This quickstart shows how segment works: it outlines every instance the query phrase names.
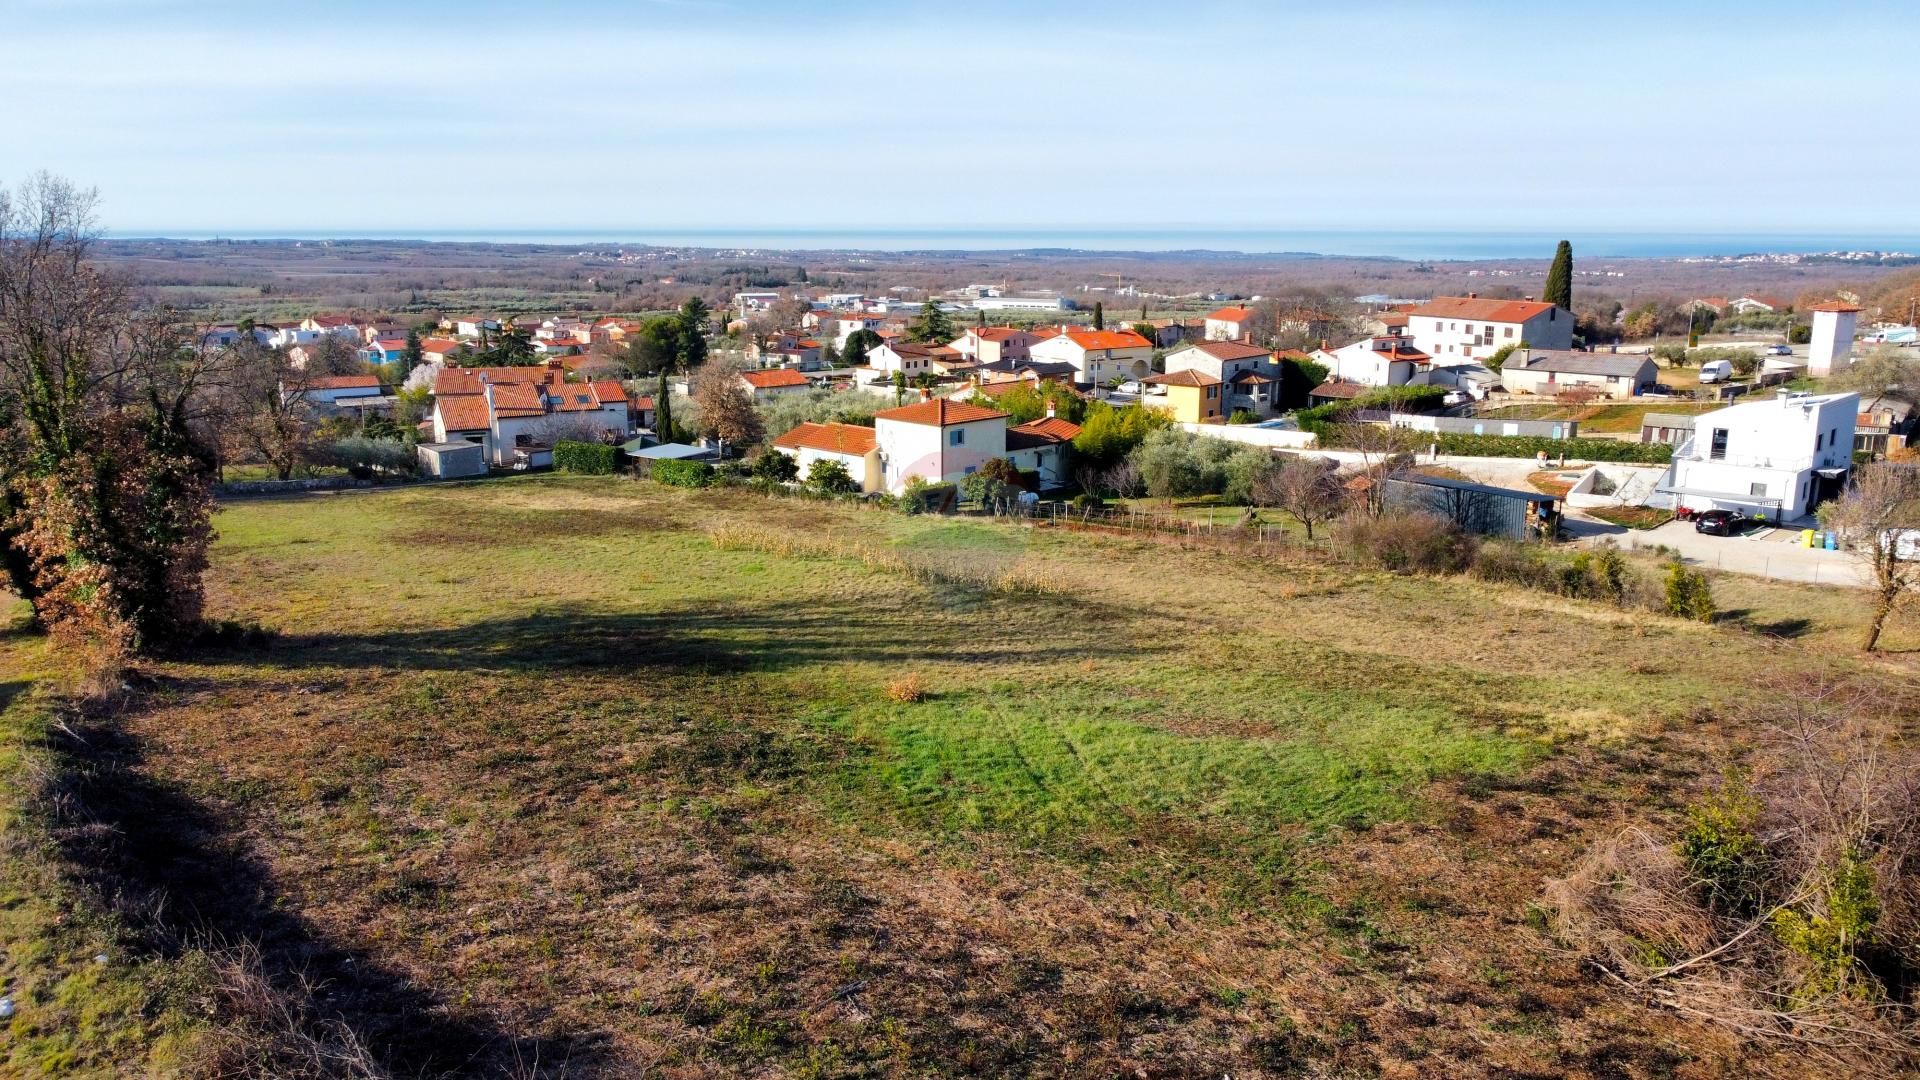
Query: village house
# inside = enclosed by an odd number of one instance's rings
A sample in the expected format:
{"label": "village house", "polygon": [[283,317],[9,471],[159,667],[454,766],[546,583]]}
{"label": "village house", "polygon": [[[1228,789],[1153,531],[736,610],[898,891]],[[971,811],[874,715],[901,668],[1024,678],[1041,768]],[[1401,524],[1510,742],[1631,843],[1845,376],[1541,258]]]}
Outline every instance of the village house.
{"label": "village house", "polygon": [[1791,311],[1791,302],[1776,296],[1742,296],[1731,301],[1727,305],[1735,314],[1771,314]]}
{"label": "village house", "polygon": [[1692,435],[1679,446],[1657,492],[1671,497],[1674,508],[1728,509],[1781,522],[1797,521],[1809,515],[1819,503],[1842,492],[1851,466],[1860,396],[1852,393],[1819,395],[1782,390],[1771,400],[1751,401],[1695,416]]}
{"label": "village house", "polygon": [[317,340],[321,337],[334,337],[350,341],[359,339],[360,326],[351,317],[336,315],[317,315],[304,320],[298,325],[301,331],[313,335],[312,340]]}
{"label": "village house", "polygon": [[1243,409],[1265,419],[1277,410],[1280,370],[1272,352],[1241,341],[1204,341],[1187,345],[1168,353],[1164,359],[1166,373],[1170,375],[1187,370],[1199,371],[1223,382],[1227,387],[1223,408],[1229,414]]}
{"label": "village house", "polygon": [[334,405],[346,399],[382,396],[383,391],[379,378],[373,375],[335,375],[307,377],[290,384],[283,382],[280,389],[283,402],[298,398],[311,404]]}
{"label": "village house", "polygon": [[756,402],[765,402],[791,393],[804,393],[812,387],[807,377],[799,371],[781,368],[742,372],[738,377]]}
{"label": "village house", "polygon": [[1050,405],[1047,416],[1007,429],[1006,440],[1007,459],[1020,471],[1036,473],[1040,492],[1068,486],[1073,438],[1079,434],[1080,426],[1055,416]]}
{"label": "village house", "polygon": [[1214,341],[1246,339],[1250,337],[1254,315],[1253,309],[1242,306],[1226,306],[1209,313],[1204,319],[1204,339]]}
{"label": "village house", "polygon": [[1200,370],[1188,369],[1181,371],[1154,375],[1142,380],[1147,385],[1161,388],[1165,395],[1157,400],[1142,398],[1143,405],[1165,411],[1177,423],[1207,423],[1222,420],[1226,382]]}
{"label": "village house", "polygon": [[620,439],[632,432],[632,410],[624,386],[613,380],[567,383],[557,367],[445,368],[436,374],[432,440],[437,443],[465,441],[482,443],[488,464],[506,466],[527,458],[537,464],[542,453],[549,454],[556,439]]}
{"label": "village house", "polygon": [[422,341],[422,355],[425,362],[441,366],[455,366],[459,357],[468,347],[465,342],[446,338],[428,338]]}
{"label": "village house", "polygon": [[1369,337],[1323,354],[1332,378],[1368,387],[1382,387],[1406,385],[1432,365],[1433,357],[1412,345],[1408,338],[1398,335]]}
{"label": "village house", "polygon": [[1583,352],[1564,350],[1522,349],[1511,354],[1501,368],[1501,383],[1512,393],[1552,395],[1585,387],[1603,398],[1626,399],[1651,390],[1658,382],[1658,368],[1651,358],[1645,355]]}
{"label": "village house", "polygon": [[983,363],[993,363],[1005,360],[1017,361],[1030,359],[1030,347],[1040,339],[1031,332],[1012,327],[970,327],[959,337],[948,344],[961,355]]}
{"label": "village house", "polygon": [[1553,305],[1534,301],[1483,299],[1472,293],[1465,297],[1438,297],[1409,311],[1408,334],[1414,348],[1429,355],[1437,366],[1486,358],[1505,345],[1527,345],[1540,350],[1564,350],[1572,348],[1574,315]]}
{"label": "village house", "polygon": [[1103,386],[1119,380],[1143,378],[1151,372],[1153,345],[1147,339],[1130,330],[1097,330],[1064,326],[1059,332],[1031,345],[1028,354],[1033,361],[1072,364],[1077,373],[1076,381],[1083,385]]}
{"label": "village house", "polygon": [[880,463],[879,443],[876,428],[842,423],[802,423],[773,441],[773,449],[794,459],[800,479],[805,481],[815,461],[828,460],[840,463],[865,494],[884,490],[885,481]]}
{"label": "village house", "polygon": [[360,357],[367,363],[379,365],[388,365],[399,364],[405,362],[408,343],[405,338],[375,340],[360,350]]}
{"label": "village house", "polygon": [[895,495],[905,490],[909,480],[917,476],[929,482],[957,482],[977,471],[988,460],[1007,455],[1007,414],[998,410],[942,398],[932,399],[877,413],[874,419],[885,489]]}

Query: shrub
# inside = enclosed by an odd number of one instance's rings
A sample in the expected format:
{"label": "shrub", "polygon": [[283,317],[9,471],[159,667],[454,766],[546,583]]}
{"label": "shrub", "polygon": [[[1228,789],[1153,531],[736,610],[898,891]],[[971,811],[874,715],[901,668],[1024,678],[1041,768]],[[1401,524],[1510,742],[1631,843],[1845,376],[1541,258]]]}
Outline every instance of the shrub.
{"label": "shrub", "polygon": [[1397,573],[1447,574],[1465,570],[1473,560],[1474,542],[1456,524],[1434,515],[1415,513],[1387,513],[1376,517],[1363,514],[1353,515],[1335,524],[1335,541],[1351,552],[1384,569]]}
{"label": "shrub", "polygon": [[1741,776],[1729,776],[1718,791],[1688,808],[1687,821],[1676,847],[1692,876],[1702,903],[1713,911],[1730,914],[1749,913],[1755,907],[1765,857],[1757,832],[1761,807]]}
{"label": "shrub", "polygon": [[798,476],[798,464],[792,456],[770,448],[762,451],[752,464],[751,473],[755,479],[771,483],[784,483],[794,481]]}
{"label": "shrub", "polygon": [[556,469],[570,473],[594,475],[606,475],[615,472],[616,448],[610,445],[569,440],[556,441],[553,452],[553,458]]}
{"label": "shrub", "polygon": [[328,456],[333,463],[345,468],[357,478],[366,479],[377,473],[398,474],[411,474],[417,466],[417,457],[412,445],[397,439],[381,439],[355,435],[338,440],[332,445]]}
{"label": "shrub", "polygon": [[[1129,456],[1128,461],[1138,473],[1148,495],[1157,498],[1179,498],[1223,493],[1229,484],[1229,463],[1237,453],[1252,449],[1174,428],[1167,428],[1150,433]],[[1244,460],[1237,468],[1243,481],[1242,502],[1252,487],[1254,469]],[[1264,451],[1254,450],[1254,454],[1265,455]]]}
{"label": "shrub", "polygon": [[1234,411],[1227,420],[1227,424],[1239,425],[1252,424],[1258,421],[1257,415],[1250,410],[1241,408]]}
{"label": "shrub", "polygon": [[909,515],[944,511],[954,500],[957,493],[954,485],[946,483],[934,483],[918,476],[910,477],[898,500],[898,506],[905,513]]}
{"label": "shrub", "polygon": [[1688,568],[1682,561],[1676,559],[1668,565],[1665,580],[1666,613],[1703,622],[1711,622],[1716,610],[1709,583],[1703,573]]}
{"label": "shrub", "polygon": [[655,461],[652,465],[649,474],[652,479],[668,485],[691,488],[701,488],[709,486],[714,481],[715,471],[707,462],[664,459]]}
{"label": "shrub", "polygon": [[924,678],[916,673],[911,673],[889,680],[885,687],[885,694],[892,701],[903,704],[920,702],[929,695]]}
{"label": "shrub", "polygon": [[815,459],[809,469],[806,482],[809,489],[823,495],[836,496],[857,493],[860,489],[859,483],[853,479],[845,465],[841,462],[825,458]]}

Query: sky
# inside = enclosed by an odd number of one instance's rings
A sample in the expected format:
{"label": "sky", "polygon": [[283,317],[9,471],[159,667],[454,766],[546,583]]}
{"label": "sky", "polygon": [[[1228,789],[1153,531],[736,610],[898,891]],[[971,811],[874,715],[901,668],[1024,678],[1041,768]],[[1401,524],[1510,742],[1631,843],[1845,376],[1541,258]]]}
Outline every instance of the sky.
{"label": "sky", "polygon": [[948,3],[720,0],[493,2],[0,0],[1,184],[45,169],[100,190],[102,223],[115,232],[516,229],[1263,227],[1317,229],[1535,229],[1920,235],[1910,49],[1920,30],[1920,3],[1869,1],[1827,6],[1757,0],[1226,3],[1107,0]]}

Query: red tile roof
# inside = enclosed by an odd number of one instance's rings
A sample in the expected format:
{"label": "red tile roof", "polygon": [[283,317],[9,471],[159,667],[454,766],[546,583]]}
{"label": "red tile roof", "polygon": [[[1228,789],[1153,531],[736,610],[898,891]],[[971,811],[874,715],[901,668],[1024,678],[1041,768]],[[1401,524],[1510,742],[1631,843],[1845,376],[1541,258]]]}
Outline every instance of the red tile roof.
{"label": "red tile roof", "polygon": [[809,382],[805,375],[790,369],[771,369],[773,370],[743,372],[741,376],[754,389],[767,389],[784,387],[807,386]]}
{"label": "red tile roof", "polygon": [[438,395],[481,393],[487,385],[511,383],[529,385],[538,385],[556,381],[561,372],[541,366],[520,367],[444,368],[437,372],[434,391]]}
{"label": "red tile roof", "polygon": [[1521,323],[1552,310],[1554,305],[1540,302],[1488,299],[1468,297],[1437,297],[1414,310],[1411,314],[1430,317],[1455,318],[1498,323]]}
{"label": "red tile roof", "polygon": [[1864,310],[1861,306],[1836,300],[1814,306],[1811,310],[1817,312],[1842,313],[1856,313]]}
{"label": "red tile roof", "polygon": [[1327,398],[1350,399],[1365,393],[1369,388],[1361,384],[1338,379],[1330,379],[1310,391],[1310,396]]}
{"label": "red tile roof", "polygon": [[1066,331],[1068,338],[1086,350],[1104,349],[1151,348],[1151,343],[1147,339],[1130,330],[1082,330],[1074,329]]}
{"label": "red tile roof", "polygon": [[449,431],[466,430],[484,430],[490,428],[490,416],[484,396],[477,394],[464,394],[436,398],[435,406],[444,428]]}
{"label": "red tile roof", "polygon": [[809,423],[800,424],[774,441],[773,446],[788,449],[809,448],[831,453],[862,456],[877,448],[877,432],[870,427],[841,423]]}
{"label": "red tile roof", "polygon": [[493,383],[491,387],[491,398],[494,415],[498,417],[528,415],[543,415],[546,411],[539,388],[533,384],[521,383]]}
{"label": "red tile roof", "polygon": [[1010,428],[1010,432],[1019,432],[1048,437],[1057,441],[1068,441],[1078,435],[1081,429],[1079,425],[1058,417],[1044,417]]}
{"label": "red tile roof", "polygon": [[899,422],[935,426],[942,426],[1007,417],[1006,413],[997,410],[942,398],[930,400],[877,413],[874,418]]}
{"label": "red tile roof", "polygon": [[446,354],[452,352],[456,349],[461,347],[464,343],[453,339],[429,338],[422,342],[422,349],[424,353]]}
{"label": "red tile roof", "polygon": [[1234,322],[1241,322],[1249,320],[1254,314],[1253,310],[1247,307],[1229,306],[1213,311],[1205,317],[1210,320]]}
{"label": "red tile roof", "polygon": [[595,380],[588,385],[599,400],[604,404],[628,401],[629,396],[624,386],[616,380]]}

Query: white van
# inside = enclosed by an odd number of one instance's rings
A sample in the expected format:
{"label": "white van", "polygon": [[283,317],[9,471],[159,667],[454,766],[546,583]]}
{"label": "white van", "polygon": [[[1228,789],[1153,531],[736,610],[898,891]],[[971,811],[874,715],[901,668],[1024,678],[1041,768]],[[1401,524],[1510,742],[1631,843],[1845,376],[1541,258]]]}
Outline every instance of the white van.
{"label": "white van", "polygon": [[1730,380],[1733,375],[1732,362],[1725,360],[1715,360],[1703,363],[1699,370],[1699,383],[1704,384],[1712,384]]}

